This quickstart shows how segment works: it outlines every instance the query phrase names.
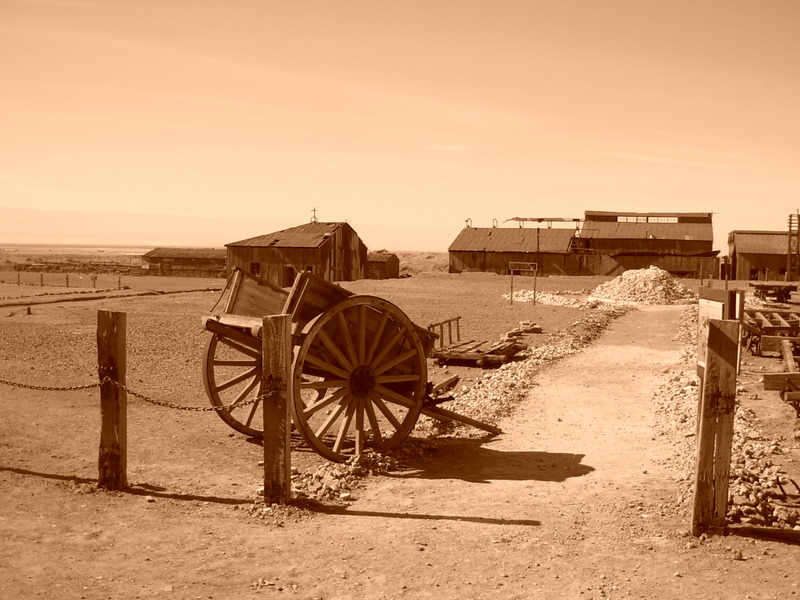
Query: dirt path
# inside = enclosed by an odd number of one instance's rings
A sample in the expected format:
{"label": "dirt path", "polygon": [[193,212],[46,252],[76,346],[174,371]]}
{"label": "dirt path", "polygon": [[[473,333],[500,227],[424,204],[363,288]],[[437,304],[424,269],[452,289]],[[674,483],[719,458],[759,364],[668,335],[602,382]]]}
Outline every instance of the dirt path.
{"label": "dirt path", "polygon": [[593,346],[546,369],[514,418],[503,424],[505,433],[493,440],[455,440],[441,445],[416,468],[371,480],[347,508],[309,517],[301,513],[277,528],[269,518],[258,519],[234,501],[160,496],[148,503],[144,495],[87,493],[71,482],[8,470],[0,471],[2,551],[0,555],[0,596],[11,598],[304,598],[336,599],[411,598],[760,598],[797,597],[799,548],[733,537],[696,542],[683,535],[689,520],[675,508],[676,474],[666,460],[673,452],[667,440],[655,435],[651,397],[655,388],[679,361],[674,335],[681,307],[659,307],[633,312],[618,320]]}

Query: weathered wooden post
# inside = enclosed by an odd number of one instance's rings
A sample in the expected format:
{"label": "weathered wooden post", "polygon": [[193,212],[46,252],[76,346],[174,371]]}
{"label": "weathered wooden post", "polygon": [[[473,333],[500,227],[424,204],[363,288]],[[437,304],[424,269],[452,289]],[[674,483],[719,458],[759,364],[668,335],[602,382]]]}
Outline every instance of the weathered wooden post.
{"label": "weathered wooden post", "polygon": [[291,474],[290,429],[291,425],[289,403],[292,396],[292,385],[290,369],[292,353],[291,330],[291,314],[264,316],[262,332],[262,378],[261,393],[275,392],[263,400],[264,498],[267,504],[286,504],[291,496]]}
{"label": "weathered wooden post", "polygon": [[711,529],[724,530],[727,516],[729,477],[736,395],[736,382],[739,346],[739,321],[709,319],[700,407],[698,417],[698,436],[696,450],[696,465],[691,529],[693,535],[698,536]]}
{"label": "weathered wooden post", "polygon": [[69,274],[65,274],[65,281],[66,283],[65,287],[69,288]]}
{"label": "weathered wooden post", "polygon": [[43,281],[44,278],[43,273],[40,273],[40,287],[43,287],[44,284]]}
{"label": "weathered wooden post", "polygon": [[20,286],[21,284],[21,273],[19,272],[17,272],[17,285]]}
{"label": "weathered wooden post", "polygon": [[98,487],[114,490],[124,489],[127,485],[127,401],[126,392],[115,383],[124,385],[126,380],[126,313],[98,310],[97,342],[101,400],[101,435],[98,466],[99,470]]}

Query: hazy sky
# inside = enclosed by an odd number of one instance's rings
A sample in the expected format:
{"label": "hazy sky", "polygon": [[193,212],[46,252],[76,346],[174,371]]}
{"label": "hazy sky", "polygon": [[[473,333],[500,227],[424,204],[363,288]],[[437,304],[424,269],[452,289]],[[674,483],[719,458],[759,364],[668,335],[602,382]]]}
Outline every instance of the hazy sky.
{"label": "hazy sky", "polygon": [[715,247],[723,249],[730,229],[785,229],[788,215],[800,207],[800,5],[799,0],[315,0],[0,0],[0,244],[30,242],[214,246],[308,222],[315,207],[321,221],[349,221],[370,249],[445,251],[468,219],[477,227],[514,217],[581,217],[584,210],[715,212]]}

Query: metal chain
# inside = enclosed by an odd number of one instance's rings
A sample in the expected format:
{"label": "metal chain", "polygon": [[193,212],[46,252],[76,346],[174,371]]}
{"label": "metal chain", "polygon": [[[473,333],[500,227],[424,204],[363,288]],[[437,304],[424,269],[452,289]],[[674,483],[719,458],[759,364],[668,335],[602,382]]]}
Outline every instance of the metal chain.
{"label": "metal chain", "polygon": [[271,391],[242,402],[234,402],[229,405],[201,407],[191,407],[153,399],[143,394],[131,390],[126,386],[110,378],[106,377],[102,383],[112,383],[129,394],[139,399],[152,404],[177,410],[200,412],[208,412],[229,411],[235,408],[251,405],[271,397],[278,393],[275,391]]}
{"label": "metal chain", "polygon": [[200,412],[210,412],[229,411],[233,409],[255,404],[274,396],[277,392],[271,391],[244,401],[236,401],[228,405],[218,406],[196,407],[184,406],[169,402],[157,400],[135,391],[109,377],[105,377],[101,382],[74,386],[42,386],[15,382],[8,380],[0,379],[0,383],[18,388],[45,391],[73,391],[90,389],[100,387],[106,383],[111,383],[123,390],[128,394],[151,404],[177,410]]}
{"label": "metal chain", "polygon": [[0,383],[14,387],[26,389],[48,391],[71,391],[82,390],[100,387],[102,383],[96,383],[73,386],[65,386],[61,387],[57,386],[42,386],[15,382],[3,379],[0,379]]}

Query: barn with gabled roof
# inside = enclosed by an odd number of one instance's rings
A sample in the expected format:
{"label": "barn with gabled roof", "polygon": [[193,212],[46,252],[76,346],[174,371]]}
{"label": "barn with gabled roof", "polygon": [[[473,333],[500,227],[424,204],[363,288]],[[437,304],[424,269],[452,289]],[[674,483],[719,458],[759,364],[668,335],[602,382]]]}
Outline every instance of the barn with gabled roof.
{"label": "barn with gabled roof", "polygon": [[367,248],[351,226],[345,222],[312,222],[276,232],[226,244],[228,273],[237,267],[266,282],[281,287],[291,287],[297,273],[303,271],[311,272],[329,281],[349,281],[366,278]]}

